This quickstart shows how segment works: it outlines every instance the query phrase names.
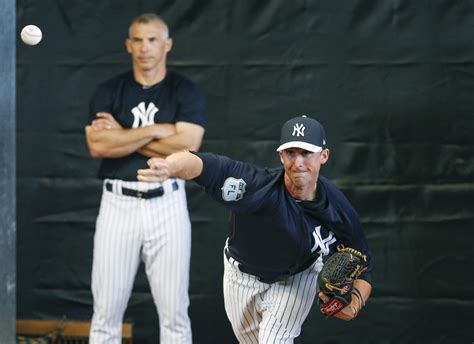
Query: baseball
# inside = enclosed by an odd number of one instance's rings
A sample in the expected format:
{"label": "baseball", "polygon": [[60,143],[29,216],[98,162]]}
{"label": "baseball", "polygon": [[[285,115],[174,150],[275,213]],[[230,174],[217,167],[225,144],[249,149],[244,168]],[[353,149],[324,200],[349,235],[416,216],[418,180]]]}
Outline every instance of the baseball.
{"label": "baseball", "polygon": [[34,25],[26,25],[21,31],[21,38],[24,43],[28,45],[35,45],[39,43],[41,41],[42,37],[42,33],[39,27],[38,27]]}

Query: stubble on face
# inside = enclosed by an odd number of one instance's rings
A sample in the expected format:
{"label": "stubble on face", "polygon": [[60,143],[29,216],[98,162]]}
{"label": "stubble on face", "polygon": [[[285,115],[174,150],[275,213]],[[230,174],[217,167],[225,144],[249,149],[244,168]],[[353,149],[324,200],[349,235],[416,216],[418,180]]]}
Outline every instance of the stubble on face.
{"label": "stubble on face", "polygon": [[164,28],[160,22],[151,22],[149,23],[137,23],[133,24],[130,30],[130,37],[128,41],[128,50],[132,57],[134,66],[145,72],[160,68],[165,68],[166,60],[168,39],[165,37]]}
{"label": "stubble on face", "polygon": [[316,184],[318,178],[320,166],[320,153],[313,153],[296,148],[281,152],[281,158],[285,173],[285,184],[288,190],[295,198],[302,199],[312,199],[314,195]]}

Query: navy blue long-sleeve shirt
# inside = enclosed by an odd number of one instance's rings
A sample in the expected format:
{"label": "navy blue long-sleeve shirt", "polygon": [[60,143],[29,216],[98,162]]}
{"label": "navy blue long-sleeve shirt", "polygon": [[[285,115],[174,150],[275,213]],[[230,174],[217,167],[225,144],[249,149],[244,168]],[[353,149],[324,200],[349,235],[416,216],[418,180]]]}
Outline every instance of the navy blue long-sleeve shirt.
{"label": "navy blue long-sleeve shirt", "polygon": [[[356,211],[340,190],[324,176],[319,176],[317,190],[318,198],[314,201],[302,201],[294,199],[287,190],[284,181],[284,168],[260,168],[248,163],[236,161],[226,157],[208,153],[194,153],[203,160],[203,172],[194,181],[203,186],[208,194],[231,210],[231,215],[227,254],[242,265],[241,270],[252,274],[269,283],[285,278],[305,269],[321,255],[331,255],[339,245],[355,248],[370,257],[368,245]],[[372,267],[370,262],[369,267],[360,277],[370,282]]]}

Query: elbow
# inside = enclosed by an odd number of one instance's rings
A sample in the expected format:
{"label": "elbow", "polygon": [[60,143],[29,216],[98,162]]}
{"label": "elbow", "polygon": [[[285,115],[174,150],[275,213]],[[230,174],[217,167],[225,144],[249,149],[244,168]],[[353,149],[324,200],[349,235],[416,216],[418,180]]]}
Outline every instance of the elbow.
{"label": "elbow", "polygon": [[89,151],[90,155],[94,158],[104,158],[103,153],[98,150],[91,147],[89,147]]}
{"label": "elbow", "polygon": [[186,143],[186,147],[182,148],[184,149],[194,151],[198,151],[201,146],[202,142],[202,137],[199,138],[191,139],[187,142]]}
{"label": "elbow", "polygon": [[91,134],[92,132],[91,126],[87,126],[85,129],[86,137],[86,142],[90,155],[94,158],[102,158],[102,155],[100,151],[100,147],[96,138]]}
{"label": "elbow", "polygon": [[92,140],[93,139],[88,139],[87,142],[87,146],[89,150],[90,155],[94,158],[102,158],[109,157],[110,153],[105,146],[96,141]]}
{"label": "elbow", "polygon": [[189,149],[192,151],[196,151],[196,152],[200,149],[201,145],[201,142],[203,141],[200,141],[196,142],[192,145],[191,146]]}
{"label": "elbow", "polygon": [[128,153],[121,152],[121,151],[110,149],[106,149],[105,147],[101,147],[91,148],[90,146],[89,150],[90,154],[93,158],[99,159],[108,158],[120,158],[126,156]]}
{"label": "elbow", "polygon": [[97,144],[94,144],[91,140],[87,140],[87,144],[89,151],[90,155],[94,158],[103,158],[105,157],[105,153],[104,149],[101,149],[101,146]]}
{"label": "elbow", "polygon": [[197,151],[200,147],[201,143],[200,141],[190,140],[183,140],[177,145],[169,152],[167,153],[171,154],[175,152],[184,151],[182,150]]}
{"label": "elbow", "polygon": [[90,150],[90,154],[92,157],[97,159],[98,158],[103,158],[103,157],[99,152],[94,150]]}
{"label": "elbow", "polygon": [[174,136],[173,143],[178,152],[180,150],[185,150],[198,151],[201,146],[205,131],[202,127],[193,124],[189,124],[185,125],[181,124],[180,126],[177,126],[177,134]]}

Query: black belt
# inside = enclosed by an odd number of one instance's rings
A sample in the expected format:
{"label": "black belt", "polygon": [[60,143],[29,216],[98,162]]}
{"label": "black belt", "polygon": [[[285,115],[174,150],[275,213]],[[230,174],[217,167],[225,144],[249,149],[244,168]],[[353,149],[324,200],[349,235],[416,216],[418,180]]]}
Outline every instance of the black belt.
{"label": "black belt", "polygon": [[[164,188],[161,186],[157,188],[145,191],[142,191],[121,187],[121,194],[123,195],[130,196],[143,199],[150,199],[163,196],[164,192]],[[105,186],[107,191],[113,192],[113,184],[109,182],[106,182]],[[173,181],[172,187],[173,191],[177,190],[179,187],[177,181],[175,181],[177,180]]]}
{"label": "black belt", "polygon": [[[279,281],[285,280],[293,275],[305,270],[311,266],[317,259],[317,257],[311,257],[303,264],[293,271],[289,271],[281,273],[260,271],[257,271],[246,266],[237,261],[238,265],[238,269],[242,272],[255,276],[261,282],[269,284]],[[224,251],[228,261],[231,257],[232,258],[230,254],[226,248]]]}

